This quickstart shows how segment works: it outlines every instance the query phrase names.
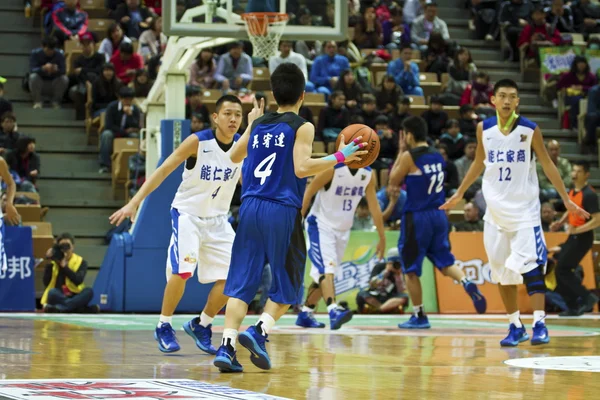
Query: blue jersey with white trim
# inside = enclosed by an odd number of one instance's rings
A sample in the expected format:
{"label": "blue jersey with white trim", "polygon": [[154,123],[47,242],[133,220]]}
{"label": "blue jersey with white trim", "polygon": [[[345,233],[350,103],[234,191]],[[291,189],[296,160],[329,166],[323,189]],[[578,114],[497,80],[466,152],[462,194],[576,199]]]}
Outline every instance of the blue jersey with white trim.
{"label": "blue jersey with white trim", "polygon": [[444,170],[446,163],[441,154],[433,148],[429,146],[422,146],[409,150],[414,162],[418,169],[417,172],[407,175],[405,179],[407,199],[404,208],[404,212],[410,212],[437,209],[445,202],[444,184],[445,176]]}
{"label": "blue jersey with white trim", "polygon": [[302,208],[302,202],[306,185],[306,178],[298,178],[295,173],[293,152],[297,130],[307,121],[292,112],[280,113],[273,112],[265,114],[253,123],[248,143],[248,153],[244,163],[242,174],[242,199],[251,196],[298,208]]}

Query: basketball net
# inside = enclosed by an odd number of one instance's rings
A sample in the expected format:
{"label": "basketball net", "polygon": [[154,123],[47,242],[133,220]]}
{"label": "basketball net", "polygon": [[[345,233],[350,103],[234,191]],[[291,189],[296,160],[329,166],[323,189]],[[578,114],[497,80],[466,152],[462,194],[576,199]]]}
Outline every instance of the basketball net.
{"label": "basketball net", "polygon": [[267,12],[261,12],[259,13],[248,13],[242,14],[242,19],[245,24],[249,39],[253,46],[253,56],[260,58],[268,58],[276,55],[278,50],[278,44],[288,21],[288,15],[283,13]]}

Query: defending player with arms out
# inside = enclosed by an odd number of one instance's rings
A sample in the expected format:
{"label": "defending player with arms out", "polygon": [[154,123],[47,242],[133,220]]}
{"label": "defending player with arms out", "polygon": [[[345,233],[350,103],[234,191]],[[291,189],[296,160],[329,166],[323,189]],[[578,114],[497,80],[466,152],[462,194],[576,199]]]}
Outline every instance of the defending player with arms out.
{"label": "defending player with arms out", "polygon": [[308,186],[304,195],[302,210],[303,217],[307,214],[312,198],[316,195],[315,201],[306,220],[309,243],[308,255],[312,264],[310,274],[313,280],[308,292],[305,304],[298,316],[296,325],[308,328],[322,328],[326,325],[317,322],[313,315],[316,305],[322,297],[326,304],[330,319],[330,326],[333,331],[352,319],[352,311],[339,307],[335,300],[334,274],[342,262],[344,253],[349,239],[356,209],[362,197],[366,196],[368,206],[379,235],[379,242],[377,246],[377,254],[380,259],[384,257],[386,242],[382,213],[376,195],[374,175],[370,167],[355,169],[351,169],[344,164],[337,164],[334,169],[329,169],[317,175]]}
{"label": "defending player with arms out", "polygon": [[277,112],[268,113],[254,121],[233,148],[230,159],[237,164],[245,159],[243,173],[242,205],[239,211],[239,222],[233,246],[231,263],[224,292],[228,297],[222,344],[213,363],[222,372],[239,372],[243,370],[236,357],[236,346],[239,328],[248,310],[248,305],[255,295],[260,284],[264,265],[269,262],[272,272],[272,284],[264,311],[257,323],[239,335],[239,343],[251,352],[251,361],[260,369],[271,369],[271,363],[265,345],[270,330],[291,305],[302,303],[303,281],[306,258],[306,247],[300,211],[307,177],[334,167],[338,163],[357,160],[367,151],[358,151],[367,145],[358,138],[346,146],[342,143],[337,153],[318,159],[311,158],[315,127],[297,115],[304,98],[305,79],[301,70],[295,64],[283,63],[271,75],[271,87],[278,106]]}
{"label": "defending player with arms out", "polygon": [[[214,283],[201,315],[184,324],[184,331],[193,338],[198,348],[206,353],[215,354],[216,350],[211,343],[212,332],[211,327],[213,319],[228,300],[223,291],[230,263],[234,232],[227,219],[230,204],[241,174],[242,161],[233,162],[230,157],[233,144],[239,137],[238,131],[242,120],[242,103],[236,96],[224,95],[216,102],[216,111],[212,116],[217,130],[207,129],[190,135],[181,144],[147,180],[129,203],[110,217],[110,222],[117,225],[128,217],[133,220],[140,203],[153,191],[180,165],[185,162],[182,180],[172,203],[171,214],[173,231],[169,248],[166,268],[167,280],[160,316],[155,335],[160,352],[171,353],[180,349],[172,324],[172,316],[183,295],[186,282],[198,268],[198,278],[201,283]],[[262,115],[262,102],[260,108],[255,101],[254,108],[249,115],[249,120],[253,121],[257,115]]]}
{"label": "defending player with arms out", "polygon": [[20,216],[13,204],[16,191],[16,184],[9,171],[9,167],[4,159],[0,156],[0,178],[7,184],[6,195],[6,203],[5,214],[3,215],[0,209],[0,271],[4,272],[8,269],[4,243],[5,235],[5,220],[14,225],[18,225],[20,221]]}
{"label": "defending player with arms out", "polygon": [[530,339],[521,321],[517,301],[517,284],[525,283],[534,312],[532,345],[548,343],[550,339],[544,320],[545,295],[546,289],[544,278],[547,259],[547,251],[541,225],[539,190],[536,168],[536,156],[545,174],[556,189],[569,212],[582,218],[588,218],[589,214],[571,201],[556,167],[547,153],[540,128],[533,122],[515,113],[519,105],[518,86],[511,79],[502,79],[495,84],[492,100],[498,114],[479,123],[476,130],[478,144],[475,158],[456,193],[440,209],[451,209],[459,202],[470,185],[483,173],[482,191],[487,207],[484,219],[484,245],[491,269],[492,279],[496,281],[510,322],[508,336],[500,342],[502,346],[515,346]]}
{"label": "defending player with arms out", "polygon": [[405,180],[407,197],[404,207],[398,248],[409,294],[413,305],[414,313],[407,322],[397,325],[403,329],[424,329],[431,328],[428,319],[424,312],[420,279],[424,258],[428,257],[432,262],[444,275],[462,283],[464,289],[471,298],[478,313],[484,313],[486,309],[486,301],[475,283],[468,280],[462,271],[455,265],[455,259],[450,249],[449,236],[449,222],[444,211],[438,209],[445,201],[443,186],[445,178],[445,162],[441,154],[427,144],[427,124],[421,117],[409,117],[403,121],[403,133],[402,137],[408,150],[400,155],[391,172],[388,189],[398,191],[401,183]]}

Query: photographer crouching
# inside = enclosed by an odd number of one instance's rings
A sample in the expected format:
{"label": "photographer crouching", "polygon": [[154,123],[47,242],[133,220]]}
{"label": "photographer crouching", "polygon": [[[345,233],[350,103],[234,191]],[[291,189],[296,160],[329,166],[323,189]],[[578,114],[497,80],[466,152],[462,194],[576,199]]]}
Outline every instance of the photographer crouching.
{"label": "photographer crouching", "polygon": [[54,313],[98,313],[100,308],[96,305],[88,305],[93,297],[93,290],[84,286],[84,280],[88,266],[86,261],[79,255],[74,253],[74,245],[75,241],[72,235],[68,233],[63,233],[57,238],[54,246],[47,251],[43,282],[46,288],[42,297],[41,303],[45,312]]}

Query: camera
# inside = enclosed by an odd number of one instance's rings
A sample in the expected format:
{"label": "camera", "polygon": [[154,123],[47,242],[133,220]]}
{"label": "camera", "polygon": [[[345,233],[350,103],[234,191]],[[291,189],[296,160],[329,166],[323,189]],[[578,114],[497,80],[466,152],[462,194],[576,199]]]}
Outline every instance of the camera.
{"label": "camera", "polygon": [[64,243],[62,244],[57,244],[53,245],[52,250],[51,260],[58,262],[62,261],[63,260],[65,256],[65,252],[69,251],[71,247],[68,243]]}

